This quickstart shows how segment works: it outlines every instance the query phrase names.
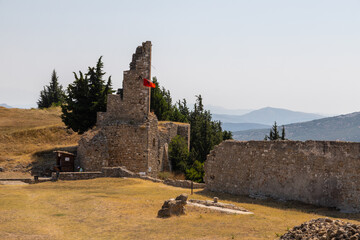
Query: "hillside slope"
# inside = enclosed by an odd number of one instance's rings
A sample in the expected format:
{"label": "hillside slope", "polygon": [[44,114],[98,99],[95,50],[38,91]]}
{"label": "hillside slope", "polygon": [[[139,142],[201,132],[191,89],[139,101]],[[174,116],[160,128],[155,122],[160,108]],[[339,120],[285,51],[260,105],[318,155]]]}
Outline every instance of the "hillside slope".
{"label": "hillside slope", "polygon": [[0,107],[10,108],[14,108],[13,107],[6,104],[7,103],[2,103],[1,102]]}
{"label": "hillside slope", "polygon": [[[360,112],[354,112],[354,113],[332,117],[325,118],[306,122],[285,125],[286,133],[286,138],[293,140],[332,140],[360,142]],[[234,139],[239,140],[263,140],[265,135],[265,134],[269,134],[269,129],[259,129],[255,130],[239,131],[233,133]]]}
{"label": "hillside slope", "polygon": [[[59,108],[54,108],[42,110],[36,109],[19,109],[13,108],[11,109],[0,107],[0,166],[8,171],[31,171],[35,167],[39,165],[43,165],[44,161],[55,161],[53,154],[43,154],[47,152],[51,153],[54,149],[74,147],[79,139],[79,135],[66,128],[62,122],[60,116],[61,112]],[[46,159],[42,158],[46,155]]]}

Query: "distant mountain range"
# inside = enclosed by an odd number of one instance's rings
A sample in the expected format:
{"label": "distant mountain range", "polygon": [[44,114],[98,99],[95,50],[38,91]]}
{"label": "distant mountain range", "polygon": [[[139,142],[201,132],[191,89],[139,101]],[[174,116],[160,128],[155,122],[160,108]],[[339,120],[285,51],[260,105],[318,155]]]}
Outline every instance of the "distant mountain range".
{"label": "distant mountain range", "polygon": [[0,106],[0,107],[11,108],[17,108],[24,109],[37,108],[37,106],[33,104],[25,104],[21,105],[20,103],[20,105],[10,106],[9,105],[5,103],[1,103]]}
{"label": "distant mountain range", "polygon": [[236,115],[216,114],[212,114],[213,119],[223,121],[221,122],[242,123],[254,123],[266,125],[273,125],[275,121],[280,125],[313,120],[323,118],[324,116],[318,114],[299,112],[283,109],[277,108],[267,107],[252,111],[243,115]]}
{"label": "distant mountain range", "polygon": [[250,112],[254,110],[252,109],[230,109],[219,106],[209,105],[205,105],[205,109],[210,110],[211,113],[219,114],[236,115],[242,115]]}
{"label": "distant mountain range", "polygon": [[0,106],[1,107],[10,108],[14,108],[10,106],[5,103],[1,103]]}
{"label": "distant mountain range", "polygon": [[242,115],[226,114],[213,113],[211,117],[215,120],[221,121],[224,130],[233,131],[239,131],[253,129],[261,129],[265,128],[269,129],[274,123],[276,121],[278,125],[283,125],[292,123],[303,122],[317,119],[324,118],[324,116],[318,114],[299,112],[283,109],[277,108],[267,107],[252,111]]}
{"label": "distant mountain range", "polygon": [[[299,140],[303,141],[308,140],[330,140],[349,141],[360,142],[360,112],[354,112],[354,113],[332,117],[329,117],[311,121],[291,124],[285,125],[286,138],[293,140]],[[234,139],[239,140],[263,140],[265,135],[265,134],[269,134],[269,129],[258,129],[254,130],[250,130],[233,132]]]}

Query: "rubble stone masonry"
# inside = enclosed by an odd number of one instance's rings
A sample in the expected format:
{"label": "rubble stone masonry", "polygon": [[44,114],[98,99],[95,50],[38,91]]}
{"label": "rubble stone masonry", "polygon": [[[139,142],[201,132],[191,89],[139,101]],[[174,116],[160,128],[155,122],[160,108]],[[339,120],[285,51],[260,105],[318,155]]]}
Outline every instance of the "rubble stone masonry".
{"label": "rubble stone masonry", "polygon": [[137,48],[132,58],[130,65],[130,70],[124,72],[123,89],[119,89],[119,94],[113,95],[108,95],[107,102],[107,111],[98,113],[97,118],[97,123],[95,128],[85,133],[79,142],[76,163],[87,171],[99,171],[104,167],[119,167],[124,166],[129,170],[135,172],[144,172],[152,176],[156,176],[159,171],[168,170],[172,170],[168,158],[168,145],[172,139],[177,135],[183,136],[189,143],[190,137],[190,124],[167,122],[159,122],[155,114],[150,112],[150,88],[143,86],[143,78],[151,79],[151,42],[147,41]]}
{"label": "rubble stone masonry", "polygon": [[206,188],[212,191],[228,193],[238,195],[248,195],[258,197],[269,197],[284,200],[296,200],[306,203],[330,207],[335,207],[346,212],[360,212],[360,143],[327,141],[240,141],[228,140],[218,145],[210,152],[205,163],[205,178]]}

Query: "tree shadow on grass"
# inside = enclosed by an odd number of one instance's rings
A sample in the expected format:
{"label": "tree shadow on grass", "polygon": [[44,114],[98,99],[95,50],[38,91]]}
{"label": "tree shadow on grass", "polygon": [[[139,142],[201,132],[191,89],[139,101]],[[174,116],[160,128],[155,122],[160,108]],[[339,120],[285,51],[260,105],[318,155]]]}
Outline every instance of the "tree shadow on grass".
{"label": "tree shadow on grass", "polygon": [[338,218],[360,221],[360,213],[344,213],[335,208],[317,206],[296,201],[284,201],[276,200],[271,198],[261,199],[255,199],[248,196],[241,195],[241,196],[234,195],[223,193],[214,192],[205,189],[195,193],[209,198],[217,197],[221,200],[232,201],[240,204],[242,203],[262,205],[263,206],[284,210],[291,210],[298,211],[304,213],[321,215],[325,217]]}
{"label": "tree shadow on grass", "polygon": [[56,155],[53,151],[64,151],[72,153],[76,155],[77,151],[77,146],[72,146],[68,147],[64,147],[54,148],[42,151],[36,152],[31,156],[33,160],[32,163],[31,174],[33,175],[42,176],[46,176],[50,177],[54,167],[56,163]]}

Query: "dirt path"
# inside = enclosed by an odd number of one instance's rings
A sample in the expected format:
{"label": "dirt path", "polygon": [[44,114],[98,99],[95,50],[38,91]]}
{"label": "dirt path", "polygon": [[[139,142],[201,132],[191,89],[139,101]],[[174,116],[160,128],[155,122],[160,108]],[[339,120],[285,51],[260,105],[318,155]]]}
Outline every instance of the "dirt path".
{"label": "dirt path", "polygon": [[29,183],[25,183],[21,181],[0,181],[0,185],[26,185]]}

